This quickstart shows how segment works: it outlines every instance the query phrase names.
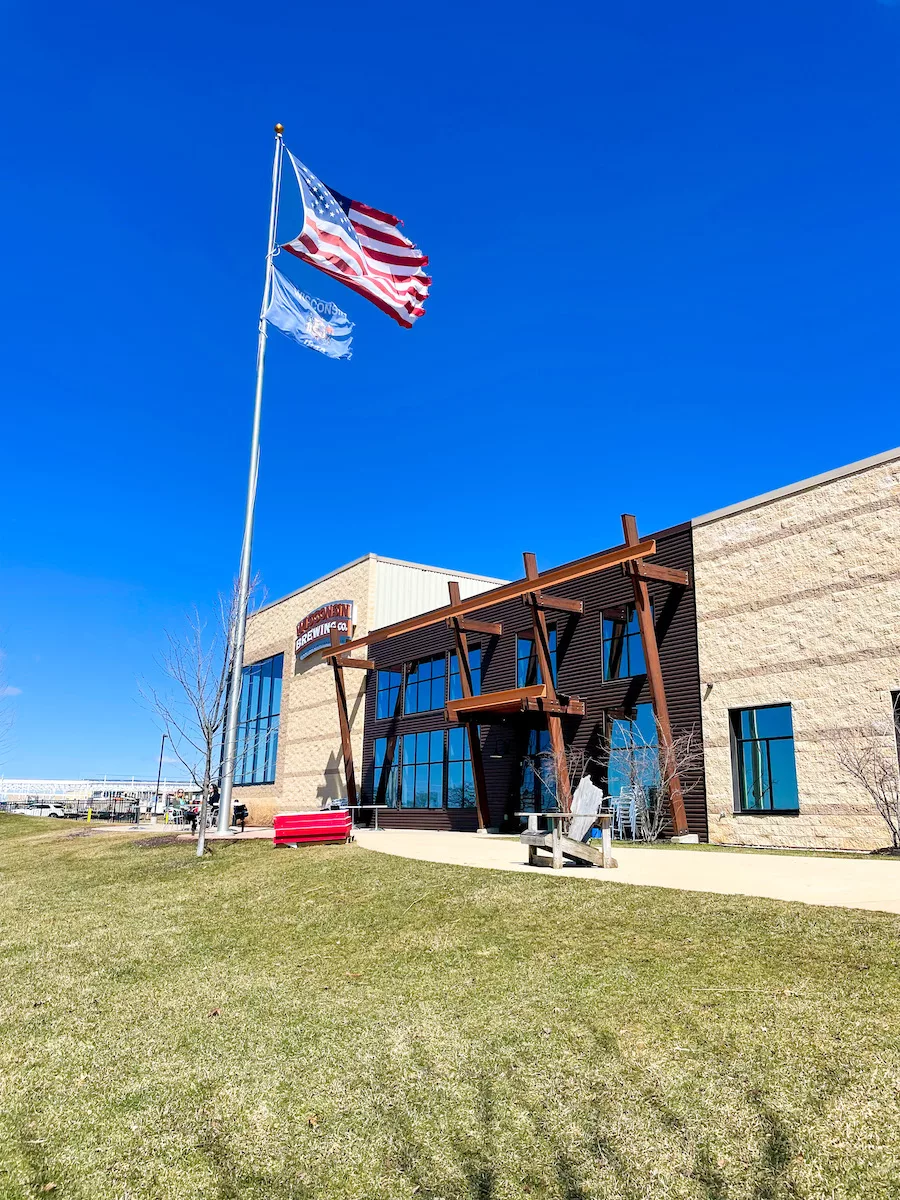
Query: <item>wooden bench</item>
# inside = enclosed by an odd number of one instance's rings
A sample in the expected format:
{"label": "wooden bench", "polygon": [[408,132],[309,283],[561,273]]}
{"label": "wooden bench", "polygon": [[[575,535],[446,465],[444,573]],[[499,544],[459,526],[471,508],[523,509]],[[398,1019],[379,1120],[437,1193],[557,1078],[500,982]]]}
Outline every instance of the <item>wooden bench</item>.
{"label": "wooden bench", "polygon": [[340,843],[348,841],[352,834],[352,818],[349,809],[312,812],[279,814],[274,817],[273,846],[296,846],[303,843]]}

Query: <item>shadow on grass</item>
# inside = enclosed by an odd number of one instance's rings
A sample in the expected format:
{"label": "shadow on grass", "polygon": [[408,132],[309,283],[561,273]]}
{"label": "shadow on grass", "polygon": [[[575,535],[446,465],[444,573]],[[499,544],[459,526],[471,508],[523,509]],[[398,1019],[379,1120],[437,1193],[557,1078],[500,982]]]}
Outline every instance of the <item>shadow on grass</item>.
{"label": "shadow on grass", "polygon": [[38,1132],[26,1125],[17,1141],[19,1153],[25,1170],[29,1178],[29,1190],[39,1194],[51,1185],[58,1185],[58,1176],[52,1171],[43,1148],[43,1140]]}
{"label": "shadow on grass", "polygon": [[298,1178],[300,1163],[283,1162],[277,1176],[261,1173],[248,1169],[246,1156],[234,1151],[218,1128],[208,1125],[197,1138],[197,1145],[216,1177],[216,1200],[246,1200],[247,1195],[281,1196],[291,1200],[316,1200],[321,1194]]}

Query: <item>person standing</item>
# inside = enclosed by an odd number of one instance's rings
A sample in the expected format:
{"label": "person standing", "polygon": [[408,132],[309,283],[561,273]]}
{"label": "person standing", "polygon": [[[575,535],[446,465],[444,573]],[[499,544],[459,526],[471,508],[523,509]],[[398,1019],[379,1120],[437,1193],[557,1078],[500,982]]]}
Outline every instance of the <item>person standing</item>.
{"label": "person standing", "polygon": [[213,781],[210,786],[209,799],[209,812],[211,823],[214,827],[217,822],[217,818],[220,800],[220,791],[218,785]]}

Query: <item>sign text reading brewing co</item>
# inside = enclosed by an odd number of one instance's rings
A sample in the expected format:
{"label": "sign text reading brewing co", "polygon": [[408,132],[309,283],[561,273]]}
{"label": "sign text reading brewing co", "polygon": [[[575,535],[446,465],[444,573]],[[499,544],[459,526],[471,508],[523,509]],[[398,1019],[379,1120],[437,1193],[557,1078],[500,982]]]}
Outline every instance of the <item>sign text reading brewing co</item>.
{"label": "sign text reading brewing co", "polygon": [[296,631],[295,654],[302,659],[331,643],[331,630],[336,628],[341,643],[349,641],[356,623],[356,605],[354,601],[334,601],[321,606],[310,613],[297,624]]}

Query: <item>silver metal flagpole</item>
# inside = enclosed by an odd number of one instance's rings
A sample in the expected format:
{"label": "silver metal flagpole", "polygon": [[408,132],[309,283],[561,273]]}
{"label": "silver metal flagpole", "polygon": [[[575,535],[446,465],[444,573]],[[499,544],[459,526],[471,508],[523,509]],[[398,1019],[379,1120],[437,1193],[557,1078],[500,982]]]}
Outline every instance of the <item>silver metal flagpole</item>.
{"label": "silver metal flagpole", "polygon": [[252,545],[258,474],[262,396],[267,332],[267,323],[264,316],[271,298],[274,267],[274,256],[283,154],[283,126],[276,123],[269,226],[265,281],[260,315],[257,360],[257,372],[247,497],[236,614],[233,636],[220,799],[217,827],[219,834],[227,833],[231,822],[233,784],[246,623],[250,588]]}

